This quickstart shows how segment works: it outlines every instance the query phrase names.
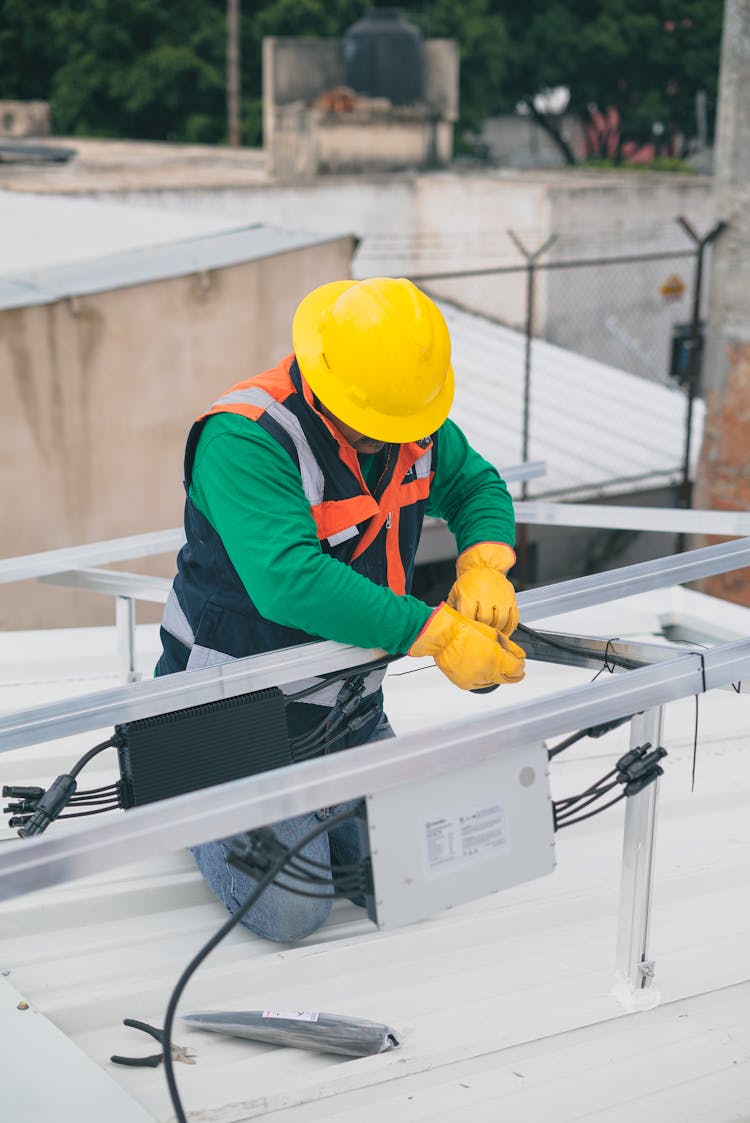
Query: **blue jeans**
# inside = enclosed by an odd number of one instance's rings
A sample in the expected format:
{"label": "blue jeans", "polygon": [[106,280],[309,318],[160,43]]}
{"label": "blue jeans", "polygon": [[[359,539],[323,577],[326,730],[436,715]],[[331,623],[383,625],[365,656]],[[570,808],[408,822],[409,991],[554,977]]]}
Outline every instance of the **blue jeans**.
{"label": "blue jeans", "polygon": [[[272,884],[266,888],[258,900],[243,917],[241,923],[250,930],[267,939],[287,943],[297,942],[321,927],[329,917],[332,906],[331,898],[302,897]],[[228,863],[228,856],[235,842],[241,844],[247,837],[243,834],[199,845],[191,849],[197,866],[214,894],[232,914],[245,903],[257,884],[256,880]],[[359,862],[362,858],[358,826],[354,820],[347,820],[316,837],[300,852],[300,856],[328,866],[343,866]],[[312,812],[273,824],[273,831],[284,846],[292,846],[326,817],[357,806],[359,799],[321,810]],[[384,714],[368,739],[370,743],[395,736]],[[318,886],[321,893],[331,892],[324,886]]]}

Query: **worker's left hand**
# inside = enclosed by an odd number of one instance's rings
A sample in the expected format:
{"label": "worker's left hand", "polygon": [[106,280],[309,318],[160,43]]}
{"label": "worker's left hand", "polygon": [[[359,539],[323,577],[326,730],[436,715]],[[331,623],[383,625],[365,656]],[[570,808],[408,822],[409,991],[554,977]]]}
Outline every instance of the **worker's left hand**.
{"label": "worker's left hand", "polygon": [[456,564],[457,578],[447,597],[447,603],[464,616],[485,623],[510,637],[518,625],[519,617],[514,588],[505,573],[515,564],[516,556],[514,551],[509,545],[498,542],[483,542],[470,547],[459,555]]}

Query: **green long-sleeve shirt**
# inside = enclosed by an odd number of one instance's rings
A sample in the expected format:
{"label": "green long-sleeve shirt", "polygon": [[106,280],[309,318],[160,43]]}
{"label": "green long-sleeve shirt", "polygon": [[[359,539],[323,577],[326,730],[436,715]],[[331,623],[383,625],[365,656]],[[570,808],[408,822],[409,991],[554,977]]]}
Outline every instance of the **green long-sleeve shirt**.
{"label": "green long-sleeve shirt", "polygon": [[[337,559],[323,553],[298,470],[287,453],[260,425],[237,414],[221,413],[207,418],[197,446],[189,495],[195,505],[216,530],[238,574],[258,610],[268,619],[325,638],[361,647],[380,647],[394,653],[408,650],[433,609],[413,596],[399,595],[372,582]],[[438,466],[430,491],[426,514],[444,518],[462,550],[479,541],[514,542],[514,518],[511,498],[497,470],[471,448],[460,429],[448,419],[440,429]],[[366,482],[373,457],[360,457]]]}

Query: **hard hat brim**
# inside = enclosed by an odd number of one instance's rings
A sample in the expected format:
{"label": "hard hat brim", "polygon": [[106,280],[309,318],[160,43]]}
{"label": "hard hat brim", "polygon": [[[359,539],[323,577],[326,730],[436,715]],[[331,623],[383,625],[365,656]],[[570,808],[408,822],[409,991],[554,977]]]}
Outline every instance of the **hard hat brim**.
{"label": "hard hat brim", "polygon": [[340,383],[325,362],[323,346],[323,326],[328,312],[343,293],[358,283],[354,279],[329,283],[315,289],[302,300],[294,316],[292,332],[294,350],[301,373],[319,399],[338,419],[367,437],[389,443],[406,443],[422,439],[438,429],[447,418],[453,400],[455,386],[453,368],[449,363],[443,385],[431,402],[418,413],[405,416],[387,414],[368,405],[360,406],[342,393]]}

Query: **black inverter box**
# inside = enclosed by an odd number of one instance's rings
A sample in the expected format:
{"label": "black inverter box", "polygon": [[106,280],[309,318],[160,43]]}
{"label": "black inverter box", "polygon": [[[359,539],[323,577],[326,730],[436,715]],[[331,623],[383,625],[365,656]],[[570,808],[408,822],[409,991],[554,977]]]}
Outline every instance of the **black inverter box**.
{"label": "black inverter box", "polygon": [[126,809],[290,764],[292,760],[286,717],[285,697],[276,687],[129,722],[114,726],[121,778],[122,804]]}

